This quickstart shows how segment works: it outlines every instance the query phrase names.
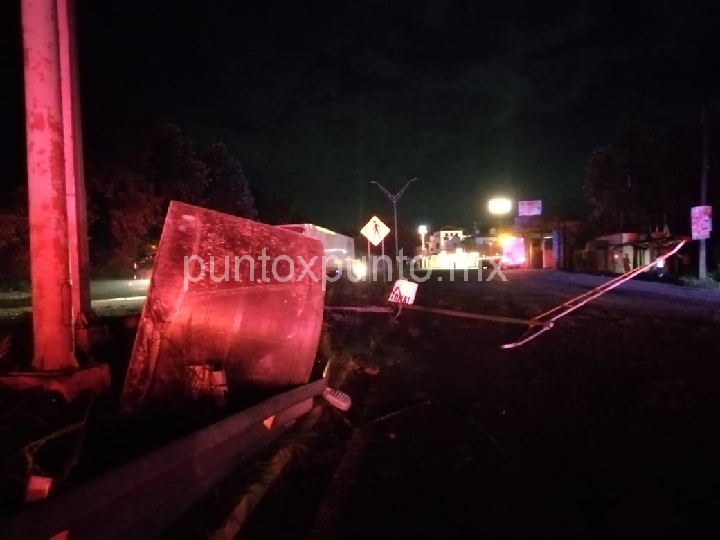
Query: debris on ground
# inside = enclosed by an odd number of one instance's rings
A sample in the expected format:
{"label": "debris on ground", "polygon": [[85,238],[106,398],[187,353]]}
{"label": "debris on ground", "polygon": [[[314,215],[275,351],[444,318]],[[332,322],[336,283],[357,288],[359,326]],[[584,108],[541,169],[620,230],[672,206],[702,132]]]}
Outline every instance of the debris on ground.
{"label": "debris on ground", "polygon": [[380,370],[378,366],[374,365],[370,365],[363,368],[363,373],[374,376],[379,374]]}
{"label": "debris on ground", "polygon": [[351,397],[347,394],[337,389],[328,387],[322,394],[324,399],[334,407],[343,411],[349,410],[352,405]]}

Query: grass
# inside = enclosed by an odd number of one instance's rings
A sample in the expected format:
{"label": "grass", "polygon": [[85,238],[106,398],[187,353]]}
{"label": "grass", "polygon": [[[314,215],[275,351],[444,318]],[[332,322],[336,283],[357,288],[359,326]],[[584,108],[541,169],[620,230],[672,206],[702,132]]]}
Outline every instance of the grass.
{"label": "grass", "polygon": [[713,277],[709,276],[707,278],[703,279],[692,277],[682,277],[681,279],[682,285],[695,288],[712,289],[720,289],[720,281],[718,281],[717,276]]}
{"label": "grass", "polygon": [[26,480],[29,473],[52,477],[64,484],[76,462],[82,443],[83,433],[82,429],[89,412],[89,403],[83,400],[70,404],[63,403],[54,396],[39,392],[27,392],[23,393],[1,392],[0,397],[0,408],[3,412],[0,416],[0,509],[0,515],[12,512],[21,508]]}
{"label": "grass", "polygon": [[30,282],[27,280],[8,280],[0,282],[0,293],[30,293]]}
{"label": "grass", "polygon": [[[242,464],[230,475],[198,501],[193,507],[164,533],[161,538],[177,538],[179,534],[184,538],[218,538],[223,524],[228,521],[238,503],[246,492],[251,492],[267,482],[268,470],[277,452],[288,451],[291,455],[290,462],[272,485],[269,493],[283,492],[288,489],[290,471],[309,470],[310,462],[317,458],[316,452],[329,460],[328,440],[342,448],[342,438],[337,436],[337,430],[342,428],[342,421],[347,422],[344,415],[327,406],[319,411],[317,426],[309,417],[301,419],[297,428],[291,430],[252,459]],[[382,341],[382,336],[365,324],[359,329],[361,319],[340,318],[326,317],[322,329],[312,379],[316,379],[324,373],[330,387],[339,388],[356,395],[363,370],[373,363],[373,353]],[[314,477],[312,482],[323,482],[320,478]]]}

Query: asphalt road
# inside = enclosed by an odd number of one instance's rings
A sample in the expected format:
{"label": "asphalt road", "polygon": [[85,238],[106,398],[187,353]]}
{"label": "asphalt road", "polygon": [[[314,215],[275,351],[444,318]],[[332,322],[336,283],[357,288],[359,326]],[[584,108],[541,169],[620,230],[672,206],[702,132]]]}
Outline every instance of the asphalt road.
{"label": "asphalt road", "polygon": [[[91,282],[91,297],[94,309],[103,315],[110,315],[117,314],[119,310],[123,312],[139,311],[149,284],[147,280],[97,280]],[[21,292],[0,293],[0,319],[14,318],[30,310],[31,300],[29,294]]]}
{"label": "asphalt road", "polygon": [[[499,350],[501,344],[516,340],[525,330],[519,325],[494,323],[405,311],[394,324],[386,316],[366,314],[333,315],[329,320],[335,357],[351,368],[342,386],[354,399],[349,412],[329,411],[306,455],[276,484],[242,531],[240,538],[419,538],[462,534],[477,538],[717,538],[716,508],[720,505],[720,439],[716,429],[720,408],[720,292],[633,281],[561,320],[553,329],[518,349]],[[437,274],[420,286],[416,304],[513,317],[530,317],[603,283],[606,278],[549,271],[509,271],[507,282],[449,281],[447,274]],[[332,295],[334,303],[352,302],[352,292]]]}
{"label": "asphalt road", "polygon": [[118,298],[131,298],[146,295],[149,280],[98,280],[91,282],[91,298],[94,300],[102,300]]}

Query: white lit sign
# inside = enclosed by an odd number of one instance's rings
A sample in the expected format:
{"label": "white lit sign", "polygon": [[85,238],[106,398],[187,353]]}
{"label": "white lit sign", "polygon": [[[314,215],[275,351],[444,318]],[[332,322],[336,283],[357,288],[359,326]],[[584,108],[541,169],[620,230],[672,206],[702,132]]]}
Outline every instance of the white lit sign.
{"label": "white lit sign", "polygon": [[389,302],[399,304],[408,305],[412,305],[414,302],[418,286],[419,284],[405,280],[397,280],[394,285],[393,289],[388,300]]}
{"label": "white lit sign", "polygon": [[542,215],[542,204],[541,200],[537,200],[533,201],[519,201],[518,206],[518,216],[537,216]]}

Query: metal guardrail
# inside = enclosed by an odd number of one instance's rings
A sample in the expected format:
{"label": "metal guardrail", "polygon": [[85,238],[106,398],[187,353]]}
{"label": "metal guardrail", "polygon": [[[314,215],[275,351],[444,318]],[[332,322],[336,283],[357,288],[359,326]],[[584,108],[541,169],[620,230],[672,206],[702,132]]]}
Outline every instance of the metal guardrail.
{"label": "metal guardrail", "polygon": [[[66,531],[71,540],[86,539],[127,539],[155,538],[199,498],[243,461],[287,431],[293,421],[311,410],[313,398],[321,394],[328,385],[324,378],[276,396],[142,457],[83,485],[42,502],[35,503],[0,527],[0,537],[7,540],[49,539]],[[268,428],[263,422],[273,417],[272,424]]]}

